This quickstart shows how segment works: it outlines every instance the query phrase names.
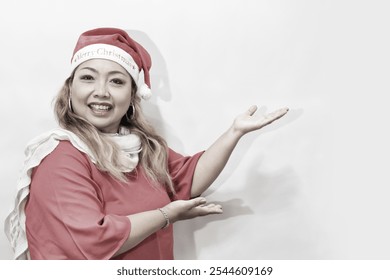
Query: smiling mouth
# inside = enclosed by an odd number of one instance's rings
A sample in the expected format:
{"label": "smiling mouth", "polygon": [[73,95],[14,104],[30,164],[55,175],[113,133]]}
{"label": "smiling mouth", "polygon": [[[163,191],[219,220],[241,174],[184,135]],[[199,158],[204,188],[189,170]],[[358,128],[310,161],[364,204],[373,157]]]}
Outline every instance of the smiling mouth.
{"label": "smiling mouth", "polygon": [[100,114],[105,113],[112,109],[112,106],[108,105],[96,104],[90,104],[89,106],[92,110],[93,111]]}

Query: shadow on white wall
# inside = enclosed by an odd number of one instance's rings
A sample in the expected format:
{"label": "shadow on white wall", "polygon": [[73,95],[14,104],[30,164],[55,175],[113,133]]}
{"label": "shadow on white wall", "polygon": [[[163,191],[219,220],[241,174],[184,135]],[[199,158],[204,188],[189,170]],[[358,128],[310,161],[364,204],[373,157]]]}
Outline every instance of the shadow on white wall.
{"label": "shadow on white wall", "polygon": [[[221,221],[228,222],[234,218],[241,218],[247,216],[246,220],[253,225],[270,215],[289,209],[294,202],[298,190],[299,181],[292,167],[285,167],[271,173],[262,173],[257,170],[262,160],[260,156],[244,174],[239,175],[242,180],[240,192],[233,194],[235,198],[225,198],[223,193],[215,194],[213,202],[220,203],[224,209],[223,215],[217,215],[205,218],[199,218],[194,220],[181,222],[175,225],[175,254],[177,259],[199,259],[198,247],[207,246],[214,243],[224,244],[225,240],[218,240],[217,236],[223,236],[224,226],[219,227],[221,232],[216,232],[214,236],[201,240],[200,244],[196,244],[195,234],[205,228],[210,223]],[[176,147],[183,147],[183,143],[173,132],[169,125],[163,121],[159,107],[155,104],[159,98],[166,102],[171,101],[173,97],[171,92],[168,72],[165,60],[158,48],[145,33],[133,30],[127,30],[136,40],[147,47],[153,61],[152,88],[153,96],[150,102],[143,102],[143,110],[158,131]],[[254,132],[246,136],[238,145],[224,171],[209,190],[205,192],[204,196],[208,197],[217,192],[220,187],[227,183],[246,154],[253,151],[252,145],[256,138],[264,134],[277,130],[298,119],[303,113],[303,109],[291,109],[287,116],[258,132]],[[264,115],[269,110],[263,106],[258,109],[257,114]],[[256,249],[245,256],[261,257]],[[233,256],[235,252],[231,252],[227,255]],[[242,236],[235,239],[246,238]],[[263,230],[260,226],[259,231]],[[242,194],[245,193],[244,199]]]}

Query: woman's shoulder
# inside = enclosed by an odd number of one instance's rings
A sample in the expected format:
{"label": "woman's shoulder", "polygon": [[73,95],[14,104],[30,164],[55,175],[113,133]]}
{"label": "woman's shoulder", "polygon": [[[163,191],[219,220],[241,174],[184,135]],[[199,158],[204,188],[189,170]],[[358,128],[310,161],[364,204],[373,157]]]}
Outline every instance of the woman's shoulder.
{"label": "woman's shoulder", "polygon": [[49,156],[64,159],[68,158],[79,159],[83,159],[87,158],[86,154],[77,148],[68,140],[60,140],[57,145],[52,152],[47,155]]}
{"label": "woman's shoulder", "polygon": [[77,148],[68,140],[60,140],[58,144],[52,153],[57,153],[62,155],[71,154],[77,156],[84,156],[85,154]]}
{"label": "woman's shoulder", "polygon": [[85,154],[72,145],[71,141],[65,140],[61,140],[56,147],[41,160],[37,166],[37,169],[44,170],[47,172],[54,172],[60,170],[64,171],[68,171],[72,170],[75,172],[90,172],[91,168],[93,164],[86,154]]}
{"label": "woman's shoulder", "polygon": [[200,154],[204,153],[204,151],[203,150],[195,153],[193,154],[187,155],[183,153],[177,151],[169,147],[168,146],[167,152],[169,161],[173,161],[182,159],[186,159],[194,157],[196,157]]}

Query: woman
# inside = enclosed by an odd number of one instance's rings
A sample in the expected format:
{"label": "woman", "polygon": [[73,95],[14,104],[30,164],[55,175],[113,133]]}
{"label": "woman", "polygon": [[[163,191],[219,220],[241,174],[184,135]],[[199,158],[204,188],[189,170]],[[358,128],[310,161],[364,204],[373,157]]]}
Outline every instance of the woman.
{"label": "woman", "polygon": [[152,63],[149,54],[123,30],[112,28],[100,28],[83,33],[78,40],[72,59],[72,74],[66,81],[56,100],[55,111],[60,127],[36,138],[27,146],[25,167],[18,185],[18,192],[15,208],[6,220],[6,232],[15,251],[16,259],[173,259],[173,231],[172,224],[178,221],[222,212],[221,205],[207,204],[205,198],[199,197],[220,174],[239,139],[246,133],[260,128],[285,115],[289,109],[283,108],[260,119],[253,116],[257,109],[254,105],[246,112],[236,118],[232,126],[207,150],[190,157],[185,157],[168,148],[166,143],[145,120],[141,110],[140,101],[151,97],[149,71]]}

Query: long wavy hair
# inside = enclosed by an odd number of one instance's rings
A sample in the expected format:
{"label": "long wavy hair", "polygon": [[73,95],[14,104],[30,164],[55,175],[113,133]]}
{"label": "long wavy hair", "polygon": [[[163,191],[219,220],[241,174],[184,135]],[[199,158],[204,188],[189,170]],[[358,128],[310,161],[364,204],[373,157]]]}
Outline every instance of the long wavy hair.
{"label": "long wavy hair", "polygon": [[[70,89],[74,76],[74,72],[66,81],[54,101],[54,108],[56,119],[61,127],[70,131],[77,135],[89,148],[96,160],[96,165],[99,170],[109,173],[112,177],[125,182],[127,178],[123,172],[125,168],[120,158],[120,150],[118,146],[109,139],[92,124],[85,119],[75,114],[71,109],[69,105]],[[158,135],[152,125],[147,121],[142,112],[141,107],[141,99],[136,93],[138,88],[132,79],[132,103],[134,107],[134,112],[129,108],[127,115],[133,114],[132,118],[129,122],[125,114],[121,121],[121,125],[126,127],[141,138],[142,151],[140,153],[140,159],[139,163],[144,170],[147,178],[154,185],[162,185],[172,192],[174,192],[171,178],[168,171],[168,148],[164,139]]]}

